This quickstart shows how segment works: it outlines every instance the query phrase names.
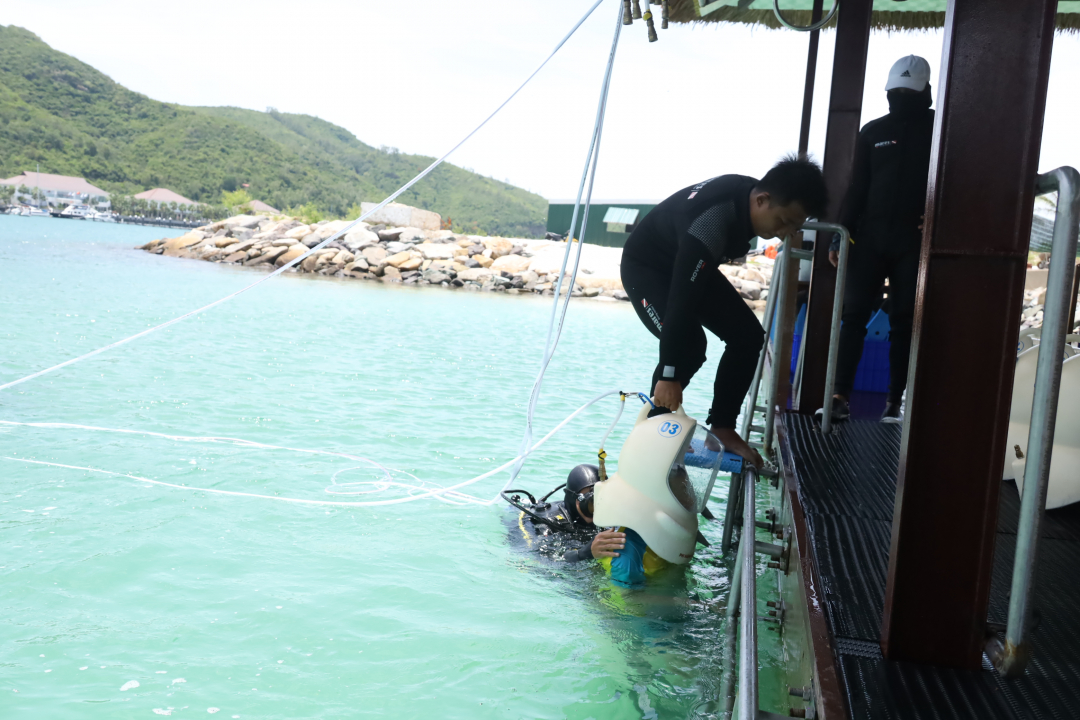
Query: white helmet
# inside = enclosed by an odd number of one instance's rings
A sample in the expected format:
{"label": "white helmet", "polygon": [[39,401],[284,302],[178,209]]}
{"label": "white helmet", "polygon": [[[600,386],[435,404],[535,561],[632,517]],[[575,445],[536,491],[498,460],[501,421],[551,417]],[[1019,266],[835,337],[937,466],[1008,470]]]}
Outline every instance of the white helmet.
{"label": "white helmet", "polygon": [[656,555],[673,564],[686,564],[692,559],[698,536],[698,515],[707,501],[724,453],[705,451],[704,440],[709,433],[679,407],[678,411],[647,418],[652,407],[645,405],[619,455],[617,472],[608,479],[595,484],[594,524],[599,527],[627,527],[637,532]]}

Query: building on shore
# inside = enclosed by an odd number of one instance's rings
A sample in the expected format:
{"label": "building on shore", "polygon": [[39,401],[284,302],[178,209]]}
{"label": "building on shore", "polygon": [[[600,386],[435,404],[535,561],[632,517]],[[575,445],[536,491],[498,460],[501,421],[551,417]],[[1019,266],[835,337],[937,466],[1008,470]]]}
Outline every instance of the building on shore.
{"label": "building on shore", "polygon": [[165,204],[174,202],[183,205],[196,205],[197,203],[171,190],[164,188],[155,188],[139,193],[133,196],[136,199],[144,200],[152,203]]}
{"label": "building on shore", "polygon": [[[32,202],[35,195],[39,193],[45,203],[51,206],[78,204],[91,205],[102,210],[108,209],[110,205],[108,192],[90,184],[85,178],[26,171],[20,175],[0,180],[0,184],[16,187],[16,196],[18,200]],[[20,192],[18,188],[25,188],[30,190]]]}
{"label": "building on shore", "polygon": [[280,214],[280,211],[259,200],[254,200],[246,204],[246,207],[250,208],[251,212],[255,214],[266,213],[275,215]]}
{"label": "building on shore", "polygon": [[[589,221],[582,239],[580,229],[574,234],[588,243],[611,247],[622,247],[638,222],[659,203],[655,201],[633,200],[622,201],[593,201],[590,206]],[[549,204],[546,231],[564,236],[569,232],[575,204],[573,200],[551,200]],[[577,226],[581,226],[582,218],[579,213]]]}

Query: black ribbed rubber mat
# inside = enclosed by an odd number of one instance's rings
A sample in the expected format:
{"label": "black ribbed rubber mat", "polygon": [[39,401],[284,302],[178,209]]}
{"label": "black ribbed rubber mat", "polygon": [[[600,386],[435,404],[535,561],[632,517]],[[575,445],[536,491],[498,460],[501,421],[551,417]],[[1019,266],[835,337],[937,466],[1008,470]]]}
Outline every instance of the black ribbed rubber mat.
{"label": "black ribbed rubber mat", "polygon": [[823,435],[818,424],[809,415],[785,414],[792,454],[798,459],[800,477],[813,478],[813,482],[804,483],[800,490],[800,499],[807,514],[827,514],[860,517],[891,522],[894,510],[895,486],[902,426],[869,421],[851,420],[835,424],[836,432]]}
{"label": "black ribbed rubber mat", "polygon": [[[852,720],[926,720],[947,719],[1029,720],[1080,718],[1080,504],[1047,512],[1042,526],[1036,594],[1039,621],[1033,636],[1034,655],[1023,678],[1006,680],[993,671],[985,657],[983,671],[962,671],[883,660],[878,644],[886,578],[901,428],[861,420],[838,424],[836,434],[823,437],[811,418],[785,412],[783,422],[800,484],[799,494],[807,520],[813,555],[823,585],[826,613]],[[988,621],[1006,623],[1020,505],[1015,482],[1002,483]]]}
{"label": "black ribbed rubber mat", "polygon": [[891,529],[891,524],[885,521],[823,514],[815,514],[807,517],[815,559],[820,577],[831,625],[836,636],[877,643],[880,636]]}
{"label": "black ribbed rubber mat", "polygon": [[[1046,511],[1041,530],[1042,537],[1080,541],[1080,502],[1066,507]],[[1018,526],[1020,507],[1020,498],[1017,485],[1014,481],[1004,481],[1000,489],[998,531],[1015,534]]]}

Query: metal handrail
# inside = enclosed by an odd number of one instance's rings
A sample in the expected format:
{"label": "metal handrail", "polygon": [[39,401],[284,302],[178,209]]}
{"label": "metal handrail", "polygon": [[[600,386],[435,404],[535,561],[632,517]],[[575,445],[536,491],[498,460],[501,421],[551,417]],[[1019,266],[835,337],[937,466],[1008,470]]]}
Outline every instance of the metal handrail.
{"label": "metal handrail", "polygon": [[1030,640],[1034,585],[1040,529],[1044,515],[1059,396],[1063,351],[1073,312],[1072,282],[1075,266],[1080,216],[1080,174],[1072,167],[1062,167],[1036,177],[1036,193],[1043,194],[1057,190],[1059,194],[1054,227],[1039,355],[1037,365],[1025,469],[1005,643],[994,636],[986,646],[988,656],[1002,675],[1012,677],[1022,674],[1031,656]]}
{"label": "metal handrail", "polygon": [[[828,223],[814,222],[804,225],[804,229],[831,231],[841,235],[841,240],[837,268],[830,331],[825,387],[825,395],[823,400],[821,429],[824,434],[831,433],[832,427],[831,414],[833,402],[833,387],[835,382],[839,337],[842,322],[844,293],[850,246],[850,233],[843,225]],[[805,344],[807,334],[804,328],[803,340]]]}
{"label": "metal handrail", "polygon": [[741,594],[740,645],[738,692],[739,720],[756,720],[759,711],[757,645],[757,621],[755,523],[756,516],[755,499],[757,476],[756,468],[747,462],[744,471],[743,531],[740,538]]}
{"label": "metal handrail", "polygon": [[[770,292],[771,297],[776,287],[777,300],[774,306],[774,315],[781,318],[784,316],[784,308],[787,302],[788,278],[792,261],[802,260],[805,256],[813,257],[808,251],[798,250],[791,247],[790,238],[785,238],[784,245],[781,255],[782,267],[779,273],[774,269]],[[777,368],[774,359],[769,386],[769,394],[766,406],[763,439],[763,450],[768,452],[771,445],[773,434],[773,424],[775,416],[775,395],[780,386],[781,369]],[[778,321],[778,336],[783,337]],[[762,351],[763,355],[767,350],[767,346],[763,345]]]}
{"label": "metal handrail", "polygon": [[734,678],[736,667],[737,640],[736,625],[739,619],[741,593],[742,561],[744,549],[748,545],[740,543],[729,588],[726,612],[724,654],[722,658],[721,681],[719,697],[722,703],[721,716],[724,720],[730,720],[734,706],[735,697],[734,688]]}

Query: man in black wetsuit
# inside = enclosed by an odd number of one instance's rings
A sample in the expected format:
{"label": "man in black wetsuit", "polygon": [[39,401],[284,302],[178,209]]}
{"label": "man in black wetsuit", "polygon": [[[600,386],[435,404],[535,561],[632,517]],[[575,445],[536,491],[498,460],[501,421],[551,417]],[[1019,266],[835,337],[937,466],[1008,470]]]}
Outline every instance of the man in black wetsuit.
{"label": "man in black wetsuit", "polygon": [[647,214],[627,240],[622,257],[621,274],[624,287],[645,327],[660,340],[660,360],[651,379],[655,404],[676,410],[682,402],[682,391],[706,360],[706,328],[727,345],[716,372],[713,400],[707,423],[726,448],[760,467],[763,459],[735,431],[737,416],[752,379],[763,341],[764,330],[752,311],[717,267],[721,264],[746,255],[755,236],[767,239],[795,234],[809,217],[820,217],[827,205],[827,192],[820,168],[814,163],[789,156],[776,165],[761,180],[739,175],[722,175],[676,192]]}
{"label": "man in black wetsuit", "polygon": [[[901,400],[906,384],[928,178],[934,120],[930,83],[930,67],[925,59],[913,55],[899,59],[892,68],[886,85],[890,114],[865,124],[858,137],[851,182],[841,207],[841,223],[850,230],[854,244],[850,247],[834,394],[833,420],[844,420],[850,416],[848,402],[862,354],[867,322],[881,305],[883,281],[889,278],[890,376],[887,404],[880,420],[885,423],[902,423]],[[830,255],[834,266],[838,260],[839,239],[836,235]]]}

